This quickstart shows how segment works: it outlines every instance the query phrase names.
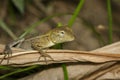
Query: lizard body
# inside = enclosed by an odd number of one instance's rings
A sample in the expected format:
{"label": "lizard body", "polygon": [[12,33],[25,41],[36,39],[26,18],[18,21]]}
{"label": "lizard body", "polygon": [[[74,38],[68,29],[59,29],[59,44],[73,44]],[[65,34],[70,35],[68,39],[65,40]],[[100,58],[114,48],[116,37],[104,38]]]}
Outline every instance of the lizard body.
{"label": "lizard body", "polygon": [[[55,28],[46,33],[46,34],[35,37],[29,39],[23,40],[25,39],[21,39],[19,43],[19,40],[15,41],[17,43],[14,43],[14,42],[8,45],[7,44],[3,53],[7,56],[8,55],[9,57],[9,54],[12,54],[11,47],[12,47],[17,44],[20,43],[19,46],[20,48],[29,50],[30,49],[38,50],[40,52],[41,56],[46,57],[48,57],[52,59],[51,56],[50,56],[42,51],[42,49],[51,47],[52,46],[59,43],[62,43],[74,40],[74,35],[71,29],[66,26],[61,27]],[[45,59],[46,61],[46,58]]]}
{"label": "lizard body", "polygon": [[[24,41],[23,42],[20,47],[24,49],[36,49],[36,51],[39,47],[40,48],[42,49],[47,48],[59,43],[62,43],[74,40],[74,35],[71,29],[67,27],[59,27],[54,29],[53,29],[45,34],[43,35],[42,35],[28,39],[27,39]],[[30,45],[27,45],[28,44]]]}

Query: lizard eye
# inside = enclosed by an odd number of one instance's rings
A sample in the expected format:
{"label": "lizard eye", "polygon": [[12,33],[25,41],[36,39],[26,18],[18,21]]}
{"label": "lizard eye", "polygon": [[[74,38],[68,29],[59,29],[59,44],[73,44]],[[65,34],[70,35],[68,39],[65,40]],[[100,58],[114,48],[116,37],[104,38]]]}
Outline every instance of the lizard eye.
{"label": "lizard eye", "polygon": [[65,36],[65,31],[60,31],[59,34],[60,39],[61,38]]}
{"label": "lizard eye", "polygon": [[60,32],[63,36],[65,33],[64,31],[60,31]]}

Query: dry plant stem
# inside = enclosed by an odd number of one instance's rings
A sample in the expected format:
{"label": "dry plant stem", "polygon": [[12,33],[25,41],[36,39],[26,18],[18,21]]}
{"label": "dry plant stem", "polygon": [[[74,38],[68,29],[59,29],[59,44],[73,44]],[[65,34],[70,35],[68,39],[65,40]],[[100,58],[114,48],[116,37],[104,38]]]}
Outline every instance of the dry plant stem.
{"label": "dry plant stem", "polygon": [[[80,61],[85,62],[89,62],[100,63],[110,61],[119,61],[120,59],[120,54],[102,53],[98,52],[100,53],[94,52],[79,51],[69,50],[47,50],[46,53],[50,55],[54,60],[54,61],[50,59],[47,59],[48,64],[57,63],[72,62],[78,62]],[[46,64],[44,59],[41,59],[38,63],[38,60],[37,60],[39,57],[39,52],[34,50],[30,51],[26,51],[22,50],[24,52],[15,52],[15,54],[13,49],[13,54],[10,58],[9,66],[10,65],[15,65],[15,63],[18,67],[18,65],[25,66],[37,64]],[[6,61],[5,59],[1,65],[7,65],[6,62]],[[0,55],[0,58],[3,58],[3,55]]]}

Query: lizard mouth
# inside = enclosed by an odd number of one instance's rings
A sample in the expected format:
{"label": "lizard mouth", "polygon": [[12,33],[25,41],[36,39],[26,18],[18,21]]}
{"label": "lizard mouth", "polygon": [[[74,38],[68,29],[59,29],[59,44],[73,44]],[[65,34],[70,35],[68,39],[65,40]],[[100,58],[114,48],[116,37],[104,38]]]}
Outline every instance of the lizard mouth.
{"label": "lizard mouth", "polygon": [[71,36],[70,42],[71,40],[72,42],[75,38],[75,35]]}
{"label": "lizard mouth", "polygon": [[66,41],[72,41],[76,38],[73,36],[71,37]]}
{"label": "lizard mouth", "polygon": [[73,37],[73,39],[72,37],[70,41],[72,41],[76,38]]}

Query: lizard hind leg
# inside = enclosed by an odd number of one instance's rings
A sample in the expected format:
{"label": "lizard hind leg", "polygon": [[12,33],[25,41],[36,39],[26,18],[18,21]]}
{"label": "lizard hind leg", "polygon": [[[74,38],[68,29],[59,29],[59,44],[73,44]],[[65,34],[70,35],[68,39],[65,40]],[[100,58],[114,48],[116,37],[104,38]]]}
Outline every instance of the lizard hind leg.
{"label": "lizard hind leg", "polygon": [[0,64],[4,61],[3,60],[7,58],[7,65],[9,62],[9,57],[12,56],[12,51],[10,47],[8,46],[10,45],[6,45],[4,51],[3,50],[4,57],[1,59]]}
{"label": "lizard hind leg", "polygon": [[19,45],[21,44],[19,43],[21,43],[26,39],[22,38],[15,41],[13,41],[13,42],[6,45],[3,52],[2,53],[4,56],[0,62],[0,65],[2,63],[4,59],[7,59],[7,65],[9,63],[9,59],[12,55],[12,52],[11,47],[13,47]]}
{"label": "lizard hind leg", "polygon": [[42,50],[39,50],[40,56],[38,59],[39,62],[42,56],[43,57],[46,63],[47,64],[48,64],[47,61],[46,57],[47,59],[47,57],[51,59],[51,60],[55,60],[53,58]]}

